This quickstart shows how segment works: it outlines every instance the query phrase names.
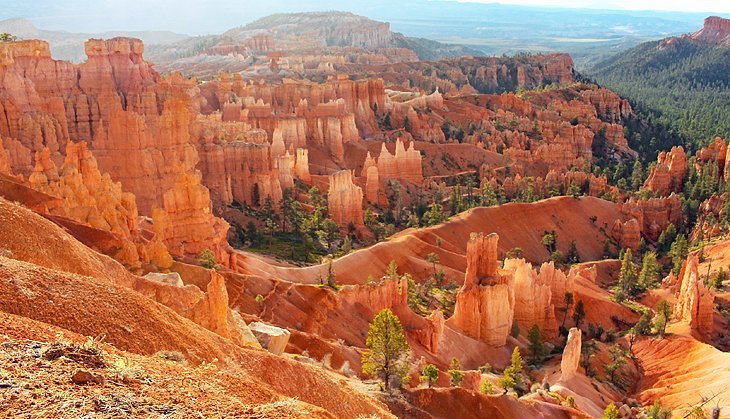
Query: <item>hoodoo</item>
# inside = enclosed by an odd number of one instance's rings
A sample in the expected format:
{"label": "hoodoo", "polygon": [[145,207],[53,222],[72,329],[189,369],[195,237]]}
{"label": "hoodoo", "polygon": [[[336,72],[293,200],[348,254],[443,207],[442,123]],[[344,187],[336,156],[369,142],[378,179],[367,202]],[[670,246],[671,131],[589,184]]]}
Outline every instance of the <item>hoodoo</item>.
{"label": "hoodoo", "polygon": [[560,368],[561,372],[561,381],[568,381],[577,374],[581,354],[582,340],[582,332],[576,328],[571,328],[569,331],[565,347],[563,351]]}
{"label": "hoodoo", "polygon": [[674,311],[676,320],[688,322],[691,328],[707,335],[711,335],[714,328],[714,300],[715,296],[712,289],[708,289],[701,277],[700,277],[698,268],[699,262],[697,254],[690,254],[683,265],[676,288],[675,294],[677,301]]}
{"label": "hoodoo", "polygon": [[[555,418],[724,416],[730,404],[727,337],[730,246],[730,158],[727,89],[730,20],[711,15],[699,31],[631,47],[639,38],[656,38],[667,26],[647,12],[641,18],[613,16],[610,28],[597,18],[571,32],[600,37],[607,60],[597,65],[595,42],[568,42],[552,21],[534,25],[533,47],[564,45],[582,61],[581,77],[569,53],[484,56],[476,49],[393,33],[389,24],[346,12],[279,13],[220,33],[197,37],[160,30],[139,32],[143,40],[44,30],[24,18],[0,20],[0,343],[0,402],[6,417],[51,416],[119,416],[342,417]],[[451,38],[466,9],[474,22],[483,6],[441,1],[444,15],[428,32]],[[613,36],[640,23],[642,37]],[[412,21],[431,22],[419,7],[410,7]],[[95,2],[87,15],[103,16],[104,2]],[[572,23],[579,10],[558,12]],[[507,38],[528,36],[515,31],[499,30]],[[675,29],[691,21],[677,14]],[[459,25],[463,40],[473,27]],[[521,28],[534,16],[522,12]]]}
{"label": "hoodoo", "polygon": [[454,326],[469,336],[495,346],[501,346],[505,344],[513,322],[515,301],[514,289],[511,276],[501,274],[498,269],[497,252],[499,237],[494,233],[486,236],[482,233],[472,233],[467,245],[467,266],[464,284],[458,294],[453,316],[450,320]]}

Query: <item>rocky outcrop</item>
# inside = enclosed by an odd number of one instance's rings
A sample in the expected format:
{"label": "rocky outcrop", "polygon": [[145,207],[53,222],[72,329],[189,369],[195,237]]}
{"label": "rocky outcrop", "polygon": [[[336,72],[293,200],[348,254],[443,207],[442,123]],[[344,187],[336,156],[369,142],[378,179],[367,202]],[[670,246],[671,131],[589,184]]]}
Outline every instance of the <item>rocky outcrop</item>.
{"label": "rocky outcrop", "polygon": [[364,226],[363,213],[363,194],[362,189],[353,182],[354,177],[352,171],[348,170],[343,170],[329,176],[328,205],[329,215],[336,224],[345,230],[351,224],[357,226]]}
{"label": "rocky outcrop", "polygon": [[445,319],[442,312],[439,310],[434,310],[429,316],[425,318],[426,322],[426,326],[424,328],[413,331],[417,339],[429,353],[437,354],[443,337],[445,325]]}
{"label": "rocky outcrop", "polygon": [[195,285],[185,285],[179,275],[175,273],[166,274],[150,273],[131,284],[134,290],[159,303],[168,307],[180,315],[209,330],[242,346],[260,347],[258,342],[238,313],[229,308],[229,299],[224,278],[214,270],[210,270],[210,277],[205,293]]}
{"label": "rocky outcrop", "polygon": [[510,272],[513,278],[511,283],[514,288],[514,312],[513,321],[518,323],[520,330],[528,330],[535,325],[539,326],[542,336],[551,338],[557,335],[557,323],[555,317],[555,311],[552,301],[551,277],[547,275],[540,275],[532,269],[532,265],[523,259],[507,259],[504,263],[504,270]]}
{"label": "rocky outcrop", "polygon": [[481,233],[472,233],[467,246],[467,264],[464,285],[457,295],[457,300],[454,315],[448,320],[451,325],[473,338],[480,340],[494,346],[503,346],[515,321],[525,333],[536,324],[544,337],[556,337],[558,330],[555,315],[555,305],[565,306],[565,292],[573,292],[575,279],[579,273],[572,272],[568,274],[556,269],[552,262],[543,263],[539,273],[534,270],[531,264],[522,259],[505,259],[503,270],[499,268],[497,257],[498,236],[493,233],[486,236]]}
{"label": "rocky outcrop", "polygon": [[565,293],[574,291],[576,274],[571,268],[570,273],[566,275],[562,270],[556,269],[554,262],[550,261],[551,262],[544,262],[540,267],[538,275],[538,283],[545,284],[549,284],[551,291],[551,302],[554,307],[565,307]]}
{"label": "rocky outcrop", "polygon": [[294,170],[295,176],[303,182],[307,183],[311,182],[311,177],[309,167],[308,150],[303,148],[297,148],[296,151]]}
{"label": "rocky outcrop", "polygon": [[703,28],[696,32],[690,35],[690,39],[699,42],[730,47],[730,19],[728,19],[716,16],[710,16],[705,19]]}
{"label": "rocky outcrop", "polygon": [[687,157],[682,146],[675,146],[668,153],[664,152],[659,153],[657,164],[653,167],[651,172],[644,185],[644,187],[660,196],[667,196],[674,192],[681,192],[686,174],[688,169]]}
{"label": "rocky outcrop", "polygon": [[17,173],[29,175],[34,166],[27,157],[48,147],[51,160],[58,165],[62,163],[66,145],[70,140],[87,142],[103,173],[109,173],[114,181],[121,181],[123,189],[136,195],[139,212],[150,215],[152,206],[161,204],[161,197],[174,183],[179,174],[192,170],[197,162],[197,155],[188,132],[194,108],[189,92],[194,86],[194,81],[187,81],[176,75],[163,79],[142,59],[143,47],[141,41],[129,38],[115,38],[110,40],[89,40],[86,44],[87,61],[79,65],[53,60],[48,52],[48,45],[42,41],[27,41],[3,45],[7,65],[0,67],[3,94],[0,98],[0,134],[12,142],[11,165]]}
{"label": "rocky outcrop", "polygon": [[689,255],[682,267],[679,277],[679,281],[676,286],[675,296],[677,299],[674,310],[675,318],[680,321],[688,322],[692,328],[708,336],[712,334],[714,330],[714,292],[705,285],[703,280],[700,276],[698,269],[699,264],[698,255],[695,253]]}
{"label": "rocky outcrop", "polygon": [[46,147],[35,155],[35,167],[29,178],[30,186],[37,190],[62,199],[62,204],[49,209],[51,214],[64,216],[92,227],[111,232],[121,240],[122,247],[110,255],[127,266],[139,267],[141,263],[152,263],[161,268],[170,267],[172,259],[156,236],[151,240],[145,239],[138,229],[137,222],[138,215],[135,197],[131,193],[123,192],[120,182],[113,182],[108,174],[101,174],[96,161],[85,142],[77,143],[67,142],[65,161],[59,170],[51,158],[50,150]]}
{"label": "rocky outcrop", "polygon": [[214,216],[211,209],[210,192],[200,182],[202,176],[198,173],[183,175],[179,177],[173,189],[163,195],[164,208],[153,208],[153,220],[155,232],[167,247],[172,255],[179,257],[191,256],[195,257],[205,250],[210,250],[214,253],[216,261],[225,266],[233,266],[231,249],[226,240],[227,233],[229,226],[225,221]]}
{"label": "rocky outcrop", "polygon": [[457,299],[454,314],[449,320],[453,326],[472,338],[483,341],[494,346],[503,346],[511,329],[514,314],[515,298],[511,276],[502,276],[498,270],[497,253],[498,236],[493,233],[488,235],[472,233],[467,246],[467,265],[464,285],[457,295]]}
{"label": "rocky outcrop", "polygon": [[387,201],[381,185],[379,173],[377,166],[370,166],[367,170],[366,178],[365,197],[366,201],[373,204],[382,204]]}
{"label": "rocky outcrop", "polygon": [[568,381],[577,374],[579,364],[581,355],[582,339],[582,334],[580,329],[574,327],[569,330],[568,336],[561,360],[561,381]]}
{"label": "rocky outcrop", "polygon": [[631,219],[622,223],[621,219],[615,221],[611,231],[612,238],[618,242],[620,247],[625,248],[629,248],[635,251],[639,248],[641,237],[641,227],[636,219]]}
{"label": "rocky outcrop", "polygon": [[0,174],[10,175],[12,173],[12,169],[10,165],[10,159],[8,154],[3,145],[2,137],[0,139]]}
{"label": "rocky outcrop", "polygon": [[[203,183],[210,188],[211,196],[216,203],[229,204],[235,201],[254,206],[262,205],[268,197],[275,205],[281,200],[283,193],[282,180],[289,185],[293,185],[293,175],[291,167],[291,156],[283,155],[275,159],[271,157],[271,146],[267,144],[258,144],[241,140],[231,140],[212,139],[208,142],[202,143],[198,146],[201,159],[199,166],[203,177]],[[282,171],[277,165],[284,164]]]}
{"label": "rocky outcrop", "polygon": [[457,59],[448,59],[435,62],[424,62],[390,64],[382,66],[371,66],[364,69],[362,66],[344,66],[348,73],[358,75],[368,72],[384,74],[390,84],[399,86],[409,90],[414,89],[431,93],[437,89],[444,94],[451,94],[461,92],[478,93],[500,93],[520,85],[529,90],[535,87],[552,83],[560,84],[569,83],[573,80],[573,62],[568,54],[548,54],[519,58],[519,59],[499,57],[461,57]]}
{"label": "rocky outcrop", "polygon": [[[420,152],[414,149],[414,144],[412,141],[407,150],[399,137],[395,144],[395,153],[391,154],[383,142],[380,154],[377,159],[378,175],[384,179],[398,179],[408,181],[414,183],[419,183],[423,181],[422,166],[422,158]],[[365,165],[369,165],[366,160]]]}
{"label": "rocky outcrop", "polygon": [[637,220],[645,237],[652,241],[656,241],[669,224],[679,225],[682,220],[681,201],[678,195],[673,193],[667,197],[636,200],[634,197],[630,199],[622,205],[622,212],[629,217]]}

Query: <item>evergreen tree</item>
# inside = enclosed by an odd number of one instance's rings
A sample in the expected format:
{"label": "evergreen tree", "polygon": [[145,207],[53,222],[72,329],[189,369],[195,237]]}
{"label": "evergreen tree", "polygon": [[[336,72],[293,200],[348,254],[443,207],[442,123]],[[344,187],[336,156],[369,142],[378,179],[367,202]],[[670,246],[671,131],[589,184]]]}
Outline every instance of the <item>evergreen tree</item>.
{"label": "evergreen tree", "polygon": [[585,317],[585,310],[583,300],[578,300],[573,315],[573,319],[575,323],[576,328],[580,328],[580,325]]}
{"label": "evergreen tree", "polygon": [[638,283],[638,277],[636,269],[633,263],[631,248],[625,250],[622,261],[619,280],[619,288],[623,296],[635,295]]}
{"label": "evergreen tree", "polygon": [[515,389],[521,385],[522,363],[522,358],[518,347],[515,347],[512,354],[511,361],[511,365],[504,370],[503,375],[498,381],[498,385],[504,389],[505,393],[510,389]]}
{"label": "evergreen tree", "polygon": [[540,327],[536,324],[532,326],[532,327],[528,333],[528,338],[529,344],[528,348],[530,352],[531,358],[530,363],[534,365],[541,363],[545,351],[545,347],[543,343],[541,337]]}
{"label": "evergreen tree", "polygon": [[670,251],[673,266],[672,271],[677,278],[680,273],[682,265],[688,254],[688,244],[685,236],[682,234],[677,237],[677,238],[671,246]]}
{"label": "evergreen tree", "polygon": [[576,240],[572,240],[567,254],[566,255],[567,262],[571,264],[580,263],[580,257],[578,253],[577,247]]}
{"label": "evergreen tree", "polygon": [[375,317],[370,326],[366,342],[367,349],[362,355],[362,367],[364,375],[377,376],[382,379],[386,390],[390,388],[391,381],[401,384],[408,373],[408,357],[410,353],[410,348],[405,338],[401,324],[398,318],[391,310],[386,308],[380,311]]}
{"label": "evergreen tree", "polygon": [[451,377],[451,384],[457,386],[463,381],[463,377],[458,359],[456,357],[452,357],[449,370],[448,371]]}
{"label": "evergreen tree", "polygon": [[437,381],[439,376],[439,372],[437,368],[433,364],[429,364],[422,370],[421,381],[426,382],[429,388]]}
{"label": "evergreen tree", "polygon": [[426,257],[426,261],[432,264],[433,268],[433,273],[434,279],[437,275],[436,264],[438,264],[440,261],[438,254],[431,252],[433,253],[429,253]]}
{"label": "evergreen tree", "polygon": [[638,279],[638,284],[641,289],[646,290],[655,287],[659,276],[659,265],[658,265],[655,252],[648,252],[643,256],[642,267]]}
{"label": "evergreen tree", "polygon": [[655,325],[656,330],[660,337],[664,337],[666,326],[670,319],[671,319],[672,309],[669,303],[665,300],[660,300],[657,306],[657,319]]}
{"label": "evergreen tree", "polygon": [[567,317],[568,312],[574,301],[573,293],[571,292],[565,292],[564,297],[565,301],[564,316],[563,320],[561,324],[561,328],[563,328]]}

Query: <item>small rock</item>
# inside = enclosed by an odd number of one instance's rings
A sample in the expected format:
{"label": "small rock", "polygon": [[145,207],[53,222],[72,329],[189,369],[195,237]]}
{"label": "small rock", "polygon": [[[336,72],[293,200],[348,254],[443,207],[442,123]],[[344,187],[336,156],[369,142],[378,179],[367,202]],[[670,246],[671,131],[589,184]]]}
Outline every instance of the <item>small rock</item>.
{"label": "small rock", "polygon": [[619,412],[619,416],[622,418],[629,418],[632,416],[631,407],[626,404],[623,405],[618,408]]}
{"label": "small rock", "polygon": [[104,376],[94,374],[88,371],[82,370],[77,370],[71,378],[71,381],[75,384],[79,385],[94,384],[99,384],[103,385],[105,382]]}

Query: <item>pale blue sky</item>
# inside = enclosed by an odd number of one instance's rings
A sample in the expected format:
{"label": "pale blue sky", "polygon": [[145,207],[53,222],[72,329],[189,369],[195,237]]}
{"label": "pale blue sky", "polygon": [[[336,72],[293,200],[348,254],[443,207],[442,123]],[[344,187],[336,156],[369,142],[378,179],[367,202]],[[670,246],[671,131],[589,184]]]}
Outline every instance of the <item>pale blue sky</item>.
{"label": "pale blue sky", "polygon": [[553,7],[584,8],[613,9],[640,10],[656,10],[673,11],[696,12],[705,12],[730,13],[730,0],[643,0],[639,1],[635,0],[495,0],[451,0],[453,1],[487,3],[495,3],[525,5]]}

